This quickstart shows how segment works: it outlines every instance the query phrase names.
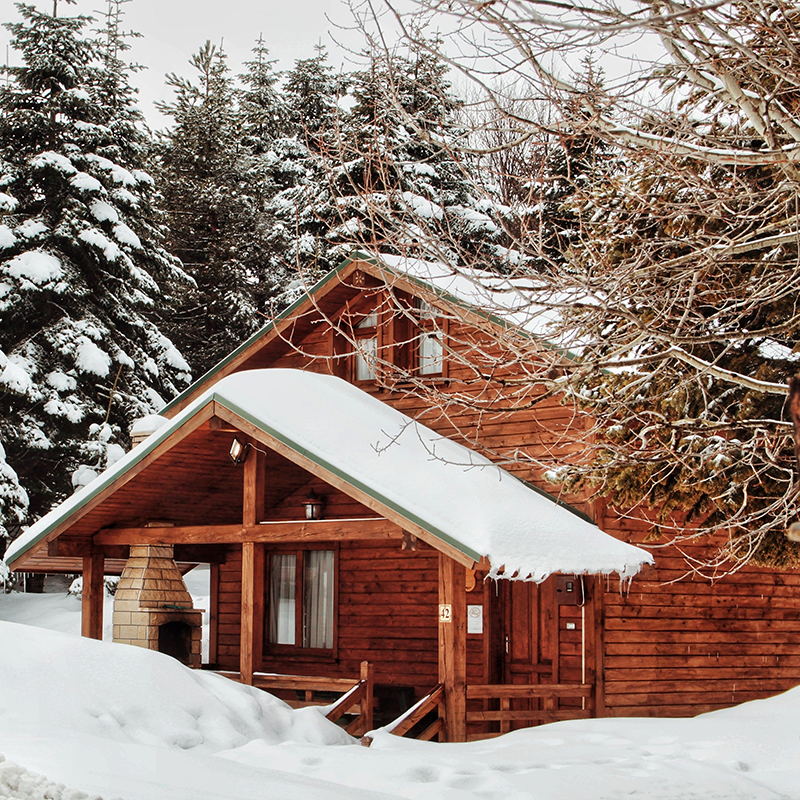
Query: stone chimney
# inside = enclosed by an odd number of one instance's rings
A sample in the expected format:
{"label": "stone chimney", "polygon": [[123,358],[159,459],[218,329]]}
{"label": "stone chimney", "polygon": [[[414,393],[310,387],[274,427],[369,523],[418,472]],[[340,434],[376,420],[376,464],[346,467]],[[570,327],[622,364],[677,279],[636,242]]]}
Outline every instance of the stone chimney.
{"label": "stone chimney", "polygon": [[136,420],[132,425],[130,429],[131,445],[133,449],[163,426],[169,422],[168,418],[158,415],[148,415]]}

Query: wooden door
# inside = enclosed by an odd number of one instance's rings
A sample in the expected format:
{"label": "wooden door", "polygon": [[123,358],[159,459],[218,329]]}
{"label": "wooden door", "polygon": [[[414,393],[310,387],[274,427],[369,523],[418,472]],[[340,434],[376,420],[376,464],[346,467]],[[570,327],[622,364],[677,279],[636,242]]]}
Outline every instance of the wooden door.
{"label": "wooden door", "polygon": [[504,683],[521,685],[557,682],[559,653],[557,623],[558,617],[555,596],[555,582],[553,577],[539,585],[518,581],[505,582],[504,625]]}
{"label": "wooden door", "polygon": [[591,696],[576,694],[576,688],[595,684],[594,657],[594,609],[588,580],[579,576],[553,576],[540,585],[521,582],[507,582],[504,598],[503,680],[506,684],[521,685],[558,684],[557,688],[540,697],[510,700],[506,707],[513,711],[541,713],[524,722],[501,723],[501,732],[542,721],[593,715],[594,701]]}

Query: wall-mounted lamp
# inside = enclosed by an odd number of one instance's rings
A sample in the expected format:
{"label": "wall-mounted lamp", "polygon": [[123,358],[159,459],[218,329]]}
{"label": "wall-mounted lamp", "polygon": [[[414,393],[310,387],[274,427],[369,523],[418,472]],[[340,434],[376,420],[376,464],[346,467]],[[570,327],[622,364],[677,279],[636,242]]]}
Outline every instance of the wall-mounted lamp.
{"label": "wall-mounted lamp", "polygon": [[312,490],[309,494],[307,499],[305,502],[305,514],[307,520],[318,520],[322,519],[323,511],[323,507],[322,498]]}
{"label": "wall-mounted lamp", "polygon": [[786,538],[794,542],[800,542],[800,522],[794,521],[789,527],[785,533]]}
{"label": "wall-mounted lamp", "polygon": [[234,438],[230,447],[229,455],[233,463],[237,465],[243,464],[246,460],[250,448],[250,444],[244,444],[236,438]]}

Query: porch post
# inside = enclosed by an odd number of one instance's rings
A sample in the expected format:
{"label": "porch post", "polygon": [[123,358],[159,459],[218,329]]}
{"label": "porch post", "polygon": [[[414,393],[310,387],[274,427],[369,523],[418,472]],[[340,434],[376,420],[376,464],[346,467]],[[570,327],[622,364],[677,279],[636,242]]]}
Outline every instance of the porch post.
{"label": "porch post", "polygon": [[[263,625],[265,581],[264,568],[264,546],[250,541],[242,544],[242,583],[241,606],[240,670],[242,683],[253,684],[253,675],[262,660]],[[264,505],[264,485],[265,465],[263,453],[252,447],[244,464],[243,487],[243,527],[254,527],[263,519]]]}
{"label": "porch post", "polygon": [[444,685],[445,742],[462,742],[466,740],[466,576],[464,566],[440,552],[439,560],[439,680]]}
{"label": "porch post", "polygon": [[264,601],[264,545],[252,542],[245,542],[242,546],[242,580],[241,613],[240,666],[241,679],[243,683],[252,685],[254,673],[262,660],[262,641]]}
{"label": "porch post", "polygon": [[104,567],[104,555],[96,553],[83,557],[82,623],[81,632],[83,637],[101,640],[103,636]]}

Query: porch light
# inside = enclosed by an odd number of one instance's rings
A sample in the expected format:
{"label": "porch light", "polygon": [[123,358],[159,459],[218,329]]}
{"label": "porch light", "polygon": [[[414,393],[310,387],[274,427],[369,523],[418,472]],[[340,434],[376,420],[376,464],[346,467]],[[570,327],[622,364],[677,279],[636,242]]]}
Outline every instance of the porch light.
{"label": "porch light", "polygon": [[322,498],[313,491],[311,491],[305,503],[305,514],[307,520],[318,520],[322,519],[323,505]]}
{"label": "porch light", "polygon": [[246,460],[250,448],[250,444],[244,444],[234,437],[230,448],[229,455],[233,463],[237,465],[243,464]]}

